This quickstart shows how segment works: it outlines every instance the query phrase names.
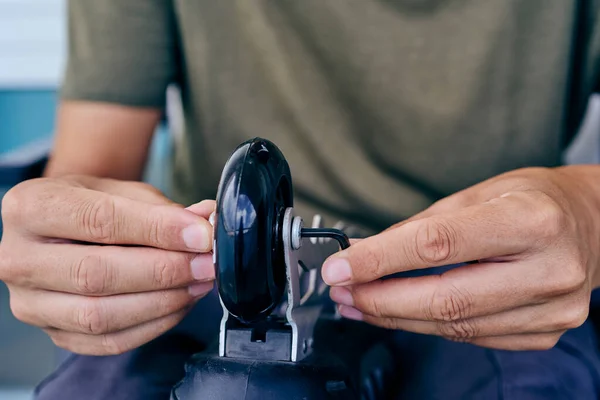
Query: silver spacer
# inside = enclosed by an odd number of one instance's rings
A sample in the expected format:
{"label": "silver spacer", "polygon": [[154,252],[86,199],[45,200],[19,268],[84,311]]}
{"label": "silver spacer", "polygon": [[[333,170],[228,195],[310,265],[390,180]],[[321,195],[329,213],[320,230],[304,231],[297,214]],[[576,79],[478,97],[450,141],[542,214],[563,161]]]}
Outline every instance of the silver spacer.
{"label": "silver spacer", "polygon": [[291,234],[291,245],[293,250],[299,250],[302,244],[302,238],[301,234],[303,226],[303,219],[299,216],[295,216],[292,221]]}

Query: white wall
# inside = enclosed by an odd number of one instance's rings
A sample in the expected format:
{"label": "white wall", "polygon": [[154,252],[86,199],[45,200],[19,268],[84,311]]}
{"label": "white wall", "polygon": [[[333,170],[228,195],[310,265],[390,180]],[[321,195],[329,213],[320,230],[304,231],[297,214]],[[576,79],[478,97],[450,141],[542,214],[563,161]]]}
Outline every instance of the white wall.
{"label": "white wall", "polygon": [[0,89],[13,88],[55,88],[61,79],[66,45],[65,6],[65,0],[0,0]]}

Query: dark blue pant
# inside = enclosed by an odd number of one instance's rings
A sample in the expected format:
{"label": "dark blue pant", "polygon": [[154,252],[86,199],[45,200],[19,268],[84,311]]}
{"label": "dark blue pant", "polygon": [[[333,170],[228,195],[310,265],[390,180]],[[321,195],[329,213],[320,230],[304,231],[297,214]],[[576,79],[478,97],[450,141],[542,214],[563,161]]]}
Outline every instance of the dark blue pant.
{"label": "dark blue pant", "polygon": [[[402,365],[397,375],[402,382],[402,399],[596,399],[600,398],[600,359],[596,333],[592,323],[589,319],[584,325],[565,334],[556,347],[550,350],[534,352],[513,352],[484,349],[472,345],[452,342],[436,337],[400,332],[396,334],[397,355]],[[188,356],[203,349],[202,343],[217,333],[220,309],[214,295],[202,301],[178,329],[138,349],[118,356],[96,357],[72,355],[37,388],[37,400],[141,400],[168,399],[171,386],[182,378],[184,364]],[[194,331],[194,337],[184,334]]]}

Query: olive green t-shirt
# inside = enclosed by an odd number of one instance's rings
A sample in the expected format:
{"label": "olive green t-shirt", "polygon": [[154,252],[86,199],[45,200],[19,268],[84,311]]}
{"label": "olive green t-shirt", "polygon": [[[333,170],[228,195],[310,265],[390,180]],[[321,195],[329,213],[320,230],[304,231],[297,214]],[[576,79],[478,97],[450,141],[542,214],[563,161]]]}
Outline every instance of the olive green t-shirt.
{"label": "olive green t-shirt", "polygon": [[435,200],[504,171],[526,166],[552,166],[560,164],[562,151],[578,126],[588,98],[598,82],[600,47],[599,0],[117,0],[71,0],[69,7],[69,55],[62,96],[67,99],[81,99],[145,107],[163,107],[168,84],[180,86],[185,120],[185,138],[177,142],[174,158],[174,197],[185,204],[214,196],[222,168],[233,149],[242,141],[257,136],[272,139],[290,162],[297,202],[304,213],[316,212],[378,230],[422,209]]}

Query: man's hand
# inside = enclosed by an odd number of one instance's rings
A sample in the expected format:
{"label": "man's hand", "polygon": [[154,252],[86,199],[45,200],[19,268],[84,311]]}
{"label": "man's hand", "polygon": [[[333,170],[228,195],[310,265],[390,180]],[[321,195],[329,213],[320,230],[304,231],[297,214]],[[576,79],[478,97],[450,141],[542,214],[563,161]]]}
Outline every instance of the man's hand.
{"label": "man's hand", "polygon": [[[554,346],[565,331],[579,326],[587,319],[591,290],[598,286],[600,230],[598,201],[577,174],[577,167],[558,169],[523,169],[499,176],[442,200],[420,214],[377,235],[358,242],[350,248],[331,257],[323,266],[323,278],[331,286],[331,298],[339,304],[340,313],[347,318],[362,320],[378,326],[440,336],[492,348],[516,350],[548,349]],[[460,263],[469,263],[439,275],[405,278],[379,279],[399,272]]]}
{"label": "man's hand", "polygon": [[57,179],[40,179],[24,182],[5,194],[2,206],[4,232],[0,248],[0,277],[10,289],[11,308],[15,316],[22,321],[43,328],[57,345],[80,354],[103,355],[122,353],[148,342],[176,325],[196,301],[208,293],[213,286],[214,273],[211,256],[212,230],[206,218],[214,211],[214,202],[206,201],[185,209],[172,203],[155,189],[145,184],[87,177],[73,177]]}

